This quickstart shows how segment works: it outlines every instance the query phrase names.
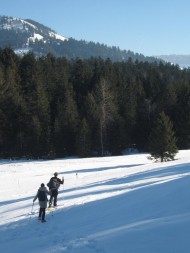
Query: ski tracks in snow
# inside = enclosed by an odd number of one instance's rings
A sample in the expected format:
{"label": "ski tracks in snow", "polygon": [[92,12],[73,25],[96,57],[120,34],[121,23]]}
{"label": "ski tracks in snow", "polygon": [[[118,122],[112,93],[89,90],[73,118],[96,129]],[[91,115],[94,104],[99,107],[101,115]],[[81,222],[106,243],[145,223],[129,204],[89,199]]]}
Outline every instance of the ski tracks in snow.
{"label": "ski tracks in snow", "polygon": [[100,231],[96,233],[83,237],[82,236],[75,239],[67,238],[67,237],[66,233],[63,238],[63,240],[57,241],[56,242],[57,246],[53,249],[49,249],[49,253],[59,253],[63,252],[72,253],[103,253],[107,252],[107,251],[104,246],[104,250],[101,246],[101,241],[112,238],[114,240],[115,235],[117,237],[121,234],[125,233],[127,238],[127,233],[131,233],[129,232],[137,230],[141,230],[143,231],[146,227],[146,231],[150,229],[150,230],[164,226],[165,226],[166,223],[169,224],[185,222],[190,220],[190,212],[182,214],[163,217],[153,218],[143,220],[134,222],[121,226]]}

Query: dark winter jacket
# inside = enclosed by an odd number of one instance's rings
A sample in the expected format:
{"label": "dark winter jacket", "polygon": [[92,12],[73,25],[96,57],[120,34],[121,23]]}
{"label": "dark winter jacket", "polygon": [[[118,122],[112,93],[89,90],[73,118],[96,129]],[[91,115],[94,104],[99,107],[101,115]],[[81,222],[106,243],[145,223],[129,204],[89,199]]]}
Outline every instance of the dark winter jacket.
{"label": "dark winter jacket", "polygon": [[33,202],[34,200],[34,203],[37,198],[39,199],[40,193],[40,191],[44,192],[46,197],[46,200],[43,201],[39,200],[39,206],[42,208],[46,208],[47,206],[47,204],[48,200],[47,195],[50,194],[46,187],[40,187],[38,190],[37,195],[36,193],[36,197],[35,195]]}
{"label": "dark winter jacket", "polygon": [[57,177],[53,176],[55,177],[52,177],[47,185],[49,188],[49,190],[56,190],[54,189],[58,190],[59,186],[64,183],[64,179],[62,180]]}

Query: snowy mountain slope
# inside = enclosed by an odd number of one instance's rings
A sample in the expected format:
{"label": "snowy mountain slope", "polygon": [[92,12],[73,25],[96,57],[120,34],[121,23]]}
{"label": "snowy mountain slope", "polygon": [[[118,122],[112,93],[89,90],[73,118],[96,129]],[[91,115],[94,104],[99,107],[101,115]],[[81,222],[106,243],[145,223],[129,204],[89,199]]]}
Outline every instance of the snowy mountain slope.
{"label": "snowy mountain slope", "polygon": [[88,42],[84,40],[76,40],[72,38],[59,34],[50,28],[33,20],[29,19],[24,19],[16,18],[5,16],[0,16],[0,48],[4,48],[8,46],[14,50],[16,54],[23,55],[30,51],[34,53],[34,55],[38,57],[45,56],[50,53],[56,57],[65,57],[68,59],[76,59],[74,58],[88,59],[92,57],[100,57],[105,60],[109,58],[113,61],[127,61],[130,57],[134,62],[135,60],[142,61],[154,62],[156,61],[161,62],[157,58],[151,57],[146,57],[139,53],[135,53],[129,50],[121,50],[115,46],[110,47],[103,44],[92,42],[93,41]]}
{"label": "snowy mountain slope", "polygon": [[[1,208],[0,231],[0,252],[57,252],[87,253],[96,252],[102,252],[159,253],[189,252],[190,244],[189,238],[190,226],[190,192],[189,188],[190,182],[190,151],[180,151],[175,161],[164,163],[154,163],[147,159],[148,155],[144,154],[115,157],[80,159],[69,159],[50,161],[39,161],[21,162],[1,161],[0,170],[1,183],[0,188],[0,204]],[[39,186],[42,182],[46,183],[56,170],[61,178],[64,174],[65,184],[59,189],[59,208],[46,214],[47,223],[43,224],[37,220],[38,205],[36,201],[34,208],[35,215],[28,215],[32,207],[32,200]]]}
{"label": "snowy mountain slope", "polygon": [[60,35],[58,34],[53,30],[36,22],[32,20],[25,20],[18,18],[0,16],[0,30],[12,30],[16,32],[22,31],[20,32],[25,33],[30,33],[30,36],[28,37],[28,41],[37,39],[38,40],[43,40],[47,39],[47,36],[49,36],[62,41],[68,40],[68,38]]}
{"label": "snowy mountain slope", "polygon": [[44,55],[48,53],[53,53],[56,47],[59,47],[60,43],[62,43],[69,40],[69,38],[58,34],[53,30],[35,21],[28,19],[24,20],[24,19],[9,17],[4,16],[0,16],[0,47],[4,48],[7,46],[11,46],[15,52],[20,55],[23,55],[31,50],[35,55],[40,56]]}

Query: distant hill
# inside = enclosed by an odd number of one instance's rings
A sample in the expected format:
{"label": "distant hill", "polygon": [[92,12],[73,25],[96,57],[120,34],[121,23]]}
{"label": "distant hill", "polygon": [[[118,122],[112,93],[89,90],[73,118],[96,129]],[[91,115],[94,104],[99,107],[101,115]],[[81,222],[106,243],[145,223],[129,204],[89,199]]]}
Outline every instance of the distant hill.
{"label": "distant hill", "polygon": [[169,62],[173,64],[178,65],[182,68],[186,68],[190,67],[190,55],[159,55],[161,56],[156,56],[156,57],[161,59],[165,61],[165,62]]}
{"label": "distant hill", "polygon": [[135,53],[129,50],[120,50],[117,46],[109,47],[103,44],[91,42],[88,42],[84,40],[80,40],[80,41],[60,35],[53,30],[35,21],[28,19],[23,19],[4,16],[0,16],[0,48],[4,48],[9,46],[18,54],[22,55],[30,51],[31,51],[37,56],[44,56],[50,53],[57,57],[65,57],[69,59],[73,59],[78,57],[82,59],[86,59],[92,57],[100,57],[103,59],[109,58],[113,61],[125,61],[130,58],[133,60],[153,62],[158,60],[153,57],[146,57],[141,54]]}

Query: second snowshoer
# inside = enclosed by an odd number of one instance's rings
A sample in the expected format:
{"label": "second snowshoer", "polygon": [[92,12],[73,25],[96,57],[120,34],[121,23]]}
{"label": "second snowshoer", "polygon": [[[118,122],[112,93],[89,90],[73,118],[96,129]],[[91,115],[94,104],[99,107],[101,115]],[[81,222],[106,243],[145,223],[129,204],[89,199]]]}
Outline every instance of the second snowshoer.
{"label": "second snowshoer", "polygon": [[47,195],[50,194],[50,193],[45,186],[43,182],[38,190],[36,195],[33,200],[34,203],[37,198],[38,198],[39,202],[40,209],[39,210],[39,215],[38,219],[42,221],[42,222],[46,222],[45,217],[45,213],[47,206],[47,204],[48,200]]}

